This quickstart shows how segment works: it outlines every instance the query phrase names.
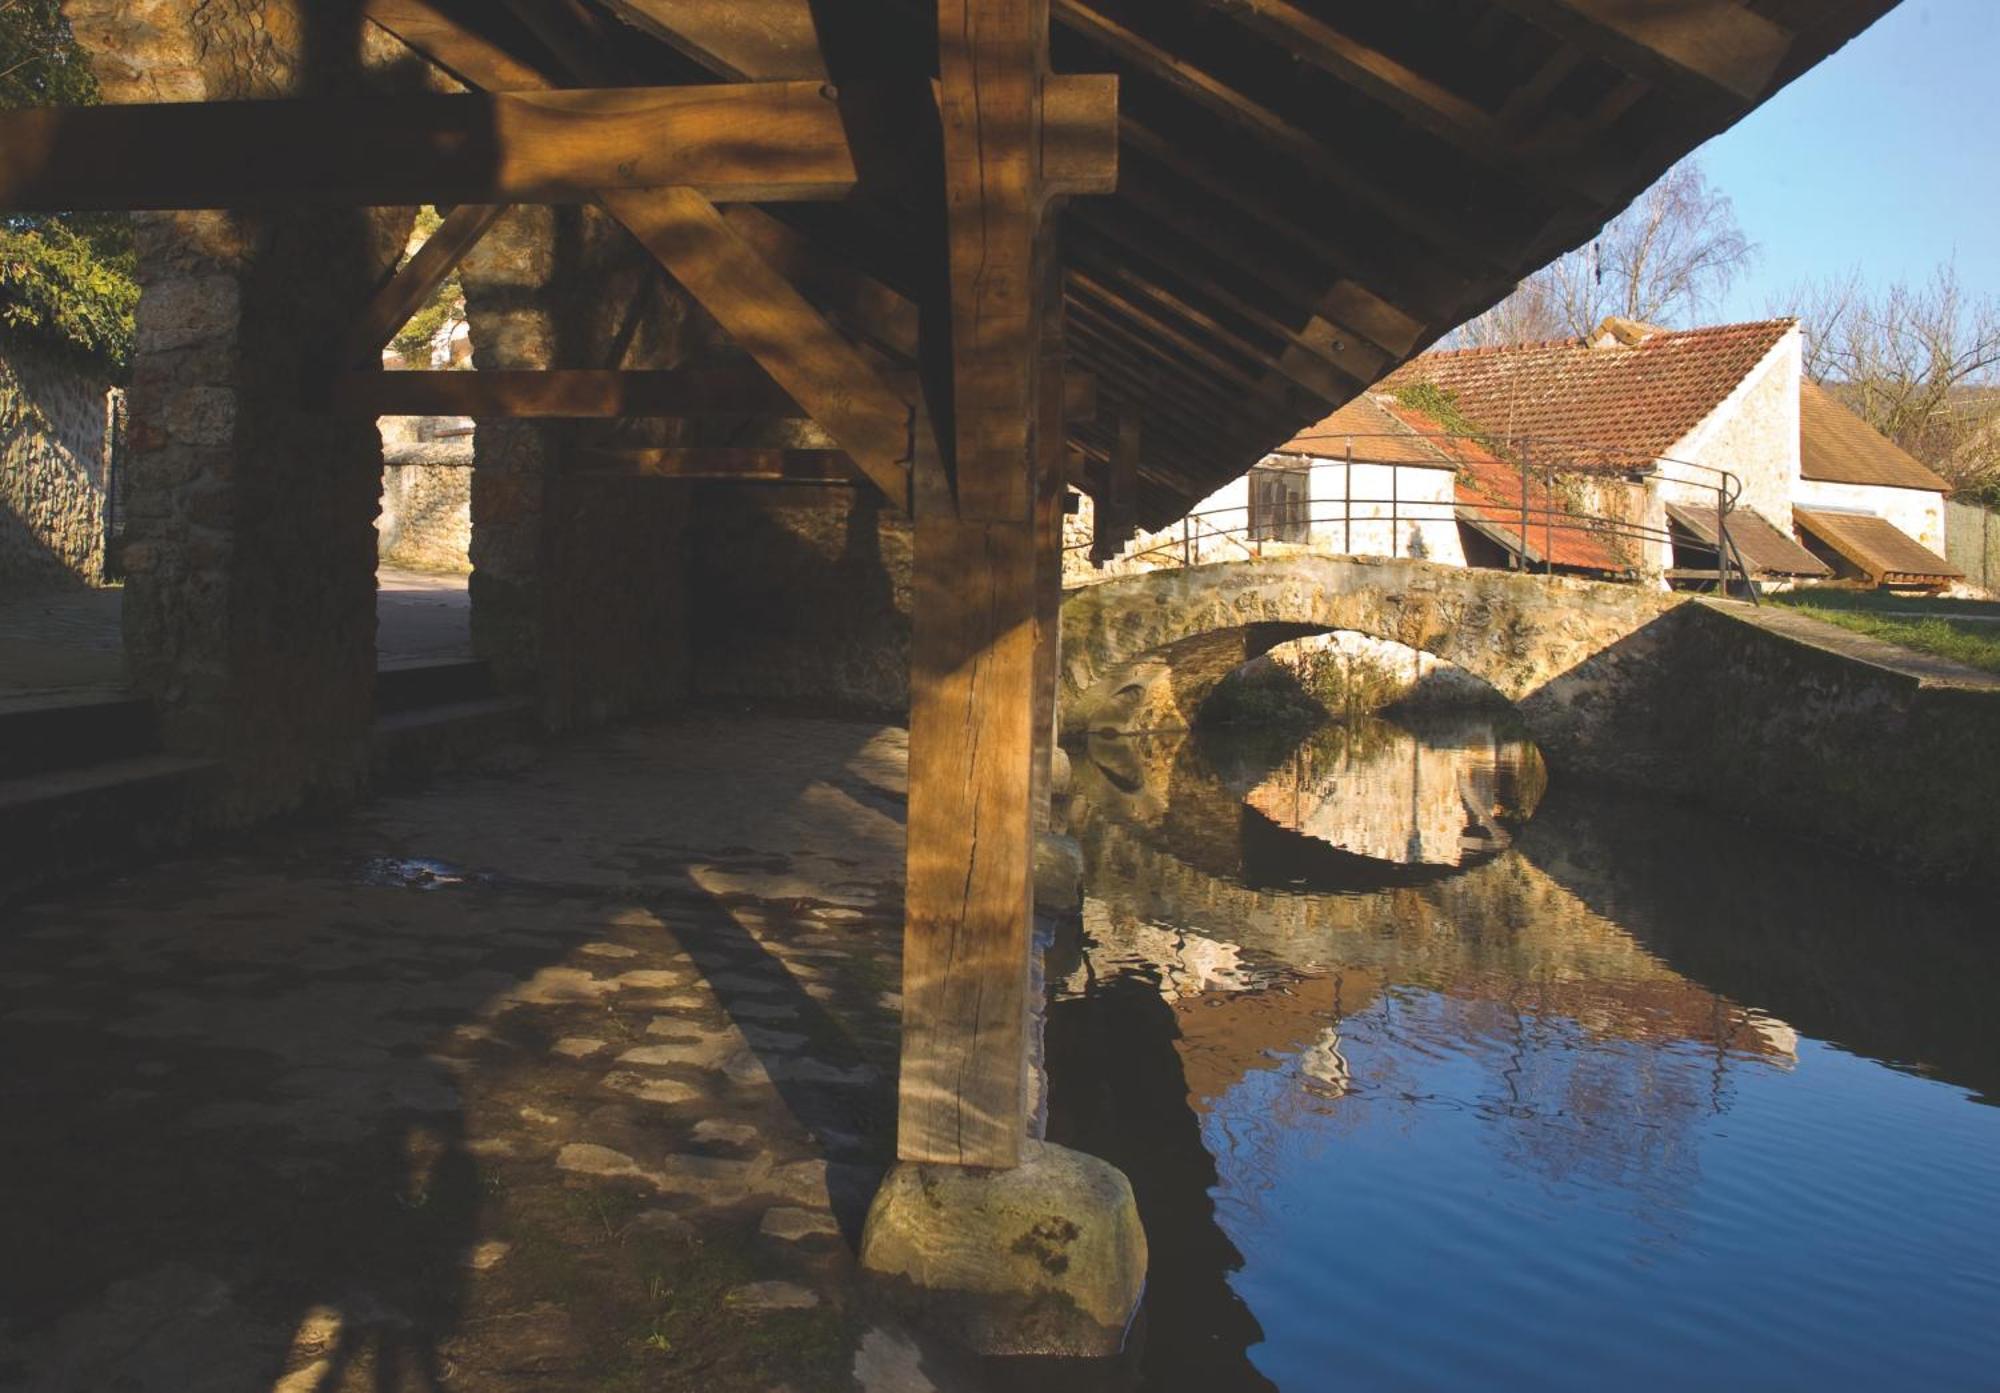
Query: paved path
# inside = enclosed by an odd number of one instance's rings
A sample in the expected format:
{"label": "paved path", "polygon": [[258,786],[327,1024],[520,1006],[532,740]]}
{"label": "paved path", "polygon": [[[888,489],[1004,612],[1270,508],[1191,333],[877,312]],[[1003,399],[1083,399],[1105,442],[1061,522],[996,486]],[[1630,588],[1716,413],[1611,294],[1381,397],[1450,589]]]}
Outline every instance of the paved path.
{"label": "paved path", "polygon": [[852,1246],[893,1137],[905,737],[898,730],[831,722],[713,717],[601,734],[375,807],[344,827],[273,834],[251,851],[170,865],[8,915],[0,950],[0,1099],[8,1143],[0,1148],[0,1386],[10,1389],[303,1390],[830,1389],[930,1390],[937,1357],[865,1317],[856,1300]]}
{"label": "paved path", "polygon": [[[80,700],[119,694],[127,683],[121,632],[123,587],[45,592],[0,598],[0,701]],[[383,569],[378,575],[378,660],[383,667],[472,657],[467,577]]]}

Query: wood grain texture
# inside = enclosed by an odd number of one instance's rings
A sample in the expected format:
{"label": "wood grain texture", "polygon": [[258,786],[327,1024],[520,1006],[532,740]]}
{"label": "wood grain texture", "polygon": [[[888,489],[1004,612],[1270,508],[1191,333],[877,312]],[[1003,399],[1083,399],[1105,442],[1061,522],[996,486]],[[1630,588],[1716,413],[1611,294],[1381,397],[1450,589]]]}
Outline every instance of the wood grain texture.
{"label": "wood grain texture", "polygon": [[605,192],[604,205],[761,367],[831,436],[896,507],[909,511],[913,410],[838,331],[696,190],[682,188]]}
{"label": "wood grain texture", "polygon": [[732,368],[659,371],[576,370],[523,371],[363,371],[334,375],[322,399],[308,405],[329,413],[369,415],[458,416],[498,419],[554,418],[683,417],[797,414],[798,408],[780,387],[756,369]]}
{"label": "wood grain texture", "polygon": [[587,201],[599,190],[670,185],[690,187],[727,202],[838,198],[855,187],[856,172],[837,104],[812,83],[761,83],[735,86],[381,96],[376,98],[146,104],[0,112],[0,211],[236,208],[277,204],[380,205]]}
{"label": "wood grain texture", "polygon": [[582,477],[797,484],[850,487],[865,481],[850,459],[842,451],[793,448],[665,447],[625,449],[587,449],[578,452],[568,473]]}
{"label": "wood grain texture", "polygon": [[917,305],[890,287],[825,252],[809,238],[761,208],[745,204],[724,209],[724,220],[779,273],[845,327],[903,358],[917,359],[920,315]]}
{"label": "wood grain texture", "polygon": [[1005,1168],[1017,1164],[1025,1134],[1026,1044],[1032,887],[1031,772],[1036,640],[1035,525],[920,514],[916,534],[911,687],[910,776],[898,1151],[903,1160]]}
{"label": "wood grain texture", "polygon": [[1589,53],[1632,68],[1642,75],[1686,86],[1690,79],[1726,94],[1744,106],[1762,99],[1789,52],[1793,37],[1787,30],[1733,0],[1500,0],[1503,5]]}
{"label": "wood grain texture", "polygon": [[940,81],[938,91],[944,147],[949,250],[958,510],[960,517],[1027,522],[1032,491],[1029,445],[1035,355],[1033,251],[1043,198],[1039,182],[1041,86],[1047,35],[1033,0],[939,0]]}

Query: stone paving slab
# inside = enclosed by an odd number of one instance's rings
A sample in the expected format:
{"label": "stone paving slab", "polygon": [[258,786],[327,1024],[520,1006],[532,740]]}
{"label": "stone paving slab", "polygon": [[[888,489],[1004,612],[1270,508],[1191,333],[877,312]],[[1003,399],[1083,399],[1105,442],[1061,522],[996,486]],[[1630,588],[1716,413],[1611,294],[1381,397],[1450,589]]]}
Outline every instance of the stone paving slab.
{"label": "stone paving slab", "polygon": [[272,834],[238,853],[165,866],[17,911],[0,944],[0,1098],[9,1122],[0,1171],[10,1261],[0,1265],[0,1388],[31,1390],[703,1389],[916,1387],[907,1336],[874,1328],[856,1295],[853,1250],[865,1206],[892,1154],[897,1019],[881,1000],[898,979],[904,738],[900,731],[834,722],[703,718],[582,738],[509,775],[464,778],[381,804],[343,827]]}

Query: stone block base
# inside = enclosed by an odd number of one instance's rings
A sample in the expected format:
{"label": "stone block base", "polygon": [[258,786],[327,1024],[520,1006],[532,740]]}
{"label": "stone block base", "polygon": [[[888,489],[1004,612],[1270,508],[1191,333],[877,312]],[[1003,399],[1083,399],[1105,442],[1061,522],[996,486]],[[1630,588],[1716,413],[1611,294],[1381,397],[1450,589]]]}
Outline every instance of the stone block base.
{"label": "stone block base", "polygon": [[1030,1141],[1018,1168],[1001,1171],[906,1163],[891,1171],[871,1206],[862,1238],[861,1265],[887,1299],[934,1328],[945,1330],[979,1354],[1103,1357],[1118,1354],[1143,1289],[1148,1250],[1131,1188],[1122,1173],[1101,1160],[1054,1145]]}

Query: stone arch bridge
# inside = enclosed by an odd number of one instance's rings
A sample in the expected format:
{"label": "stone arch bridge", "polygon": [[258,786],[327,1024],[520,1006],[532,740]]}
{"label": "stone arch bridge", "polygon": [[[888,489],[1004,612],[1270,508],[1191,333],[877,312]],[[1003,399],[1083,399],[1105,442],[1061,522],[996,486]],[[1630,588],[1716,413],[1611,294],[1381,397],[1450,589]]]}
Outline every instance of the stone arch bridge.
{"label": "stone arch bridge", "polygon": [[1680,597],[1628,585],[1454,567],[1413,560],[1299,556],[1226,562],[1141,573],[1082,587],[1067,594],[1062,611],[1061,727],[1065,736],[1185,728],[1216,685],[1234,669],[1288,640],[1347,630],[1392,641],[1435,655],[1483,680],[1522,710],[1536,736],[1575,701],[1588,700],[1617,651],[1682,601]]}

